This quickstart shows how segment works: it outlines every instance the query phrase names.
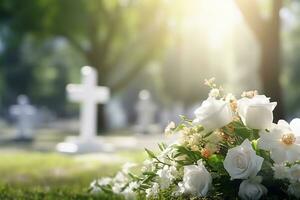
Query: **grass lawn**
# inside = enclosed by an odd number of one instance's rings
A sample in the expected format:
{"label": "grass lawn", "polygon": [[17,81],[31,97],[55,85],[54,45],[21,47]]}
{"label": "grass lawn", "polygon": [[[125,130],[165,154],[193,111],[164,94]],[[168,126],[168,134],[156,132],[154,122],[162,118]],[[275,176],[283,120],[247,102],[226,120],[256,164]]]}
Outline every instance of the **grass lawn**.
{"label": "grass lawn", "polygon": [[[93,179],[101,177],[114,175],[120,168],[122,164],[127,161],[134,162],[141,162],[147,155],[141,151],[137,152],[134,152],[120,152],[109,156],[105,155],[105,158],[98,159],[101,155],[86,155],[73,156],[50,153],[15,152],[1,152],[0,157],[0,199],[112,199],[109,197],[93,197],[87,193],[88,186]],[[121,158],[121,160],[112,158]]]}

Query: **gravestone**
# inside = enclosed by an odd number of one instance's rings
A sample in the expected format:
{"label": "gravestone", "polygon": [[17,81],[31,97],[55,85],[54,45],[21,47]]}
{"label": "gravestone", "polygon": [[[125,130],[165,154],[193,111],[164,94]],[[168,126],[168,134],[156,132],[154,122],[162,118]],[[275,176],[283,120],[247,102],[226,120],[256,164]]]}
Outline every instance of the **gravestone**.
{"label": "gravestone", "polygon": [[136,128],[137,133],[144,134],[155,132],[157,132],[157,126],[155,123],[155,119],[157,110],[157,106],[156,105],[153,101],[151,95],[151,93],[147,90],[143,90],[139,92],[138,101],[135,108],[137,116],[136,125],[135,130]]}
{"label": "gravestone", "polygon": [[97,86],[97,73],[95,69],[88,66],[81,68],[82,84],[71,84],[67,85],[66,89],[69,101],[80,103],[80,135],[77,137],[70,137],[66,138],[66,141],[57,145],[57,150],[61,152],[68,153],[84,153],[102,151],[112,151],[111,146],[103,143],[96,133],[97,127],[97,103],[106,103],[110,97],[110,93],[109,88],[101,86]]}
{"label": "gravestone", "polygon": [[35,107],[29,104],[29,100],[27,96],[25,95],[19,95],[17,99],[17,105],[14,105],[10,107],[9,111],[10,115],[11,115],[16,118],[17,122],[17,130],[15,138],[15,140],[22,141],[30,141],[33,139],[34,119],[35,116],[37,111]]}

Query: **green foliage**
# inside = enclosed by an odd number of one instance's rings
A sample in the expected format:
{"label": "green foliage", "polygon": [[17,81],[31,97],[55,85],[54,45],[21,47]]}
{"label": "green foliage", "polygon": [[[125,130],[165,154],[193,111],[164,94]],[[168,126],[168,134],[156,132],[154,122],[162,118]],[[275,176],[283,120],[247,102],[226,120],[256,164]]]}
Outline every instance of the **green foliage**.
{"label": "green foliage", "polygon": [[[84,64],[96,67],[99,72],[99,84],[110,86],[113,93],[121,90],[146,66],[150,60],[158,58],[164,48],[167,34],[165,17],[161,16],[164,12],[161,0],[132,1],[106,0],[63,0],[44,0],[38,1],[0,0],[0,26],[1,30],[0,34],[2,50],[0,57],[0,63],[1,81],[3,105],[6,107],[13,102],[19,94],[29,94],[34,101],[47,106],[61,114],[65,114],[65,85],[71,80],[68,76],[74,72],[78,73],[78,67]],[[63,52],[59,50],[58,46],[66,47]],[[57,45],[57,39],[62,40]],[[70,58],[74,62],[67,62]]]}

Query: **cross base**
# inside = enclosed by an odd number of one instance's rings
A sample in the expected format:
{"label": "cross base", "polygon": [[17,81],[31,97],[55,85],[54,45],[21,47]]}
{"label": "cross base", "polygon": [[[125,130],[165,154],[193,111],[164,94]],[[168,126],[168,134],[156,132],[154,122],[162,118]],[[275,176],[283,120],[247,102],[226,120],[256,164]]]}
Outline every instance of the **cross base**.
{"label": "cross base", "polygon": [[112,145],[104,143],[99,137],[92,138],[86,139],[79,137],[67,137],[65,141],[61,143],[57,144],[56,149],[58,152],[72,154],[81,154],[85,153],[102,152],[112,152],[114,149]]}

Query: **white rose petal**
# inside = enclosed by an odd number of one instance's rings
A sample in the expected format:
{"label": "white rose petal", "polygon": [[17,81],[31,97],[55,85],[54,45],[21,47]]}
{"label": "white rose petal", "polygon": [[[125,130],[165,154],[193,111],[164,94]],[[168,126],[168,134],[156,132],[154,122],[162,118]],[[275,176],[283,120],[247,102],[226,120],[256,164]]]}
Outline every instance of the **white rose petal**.
{"label": "white rose petal", "polygon": [[237,110],[244,124],[250,128],[257,129],[266,129],[270,128],[273,120],[273,111],[277,104],[276,102],[270,102],[269,98],[268,98],[264,95],[257,95],[252,98],[247,98],[245,97],[239,100],[238,101],[238,106]]}
{"label": "white rose petal", "polygon": [[200,107],[195,110],[195,113],[196,117],[193,122],[196,124],[199,124],[203,126],[205,132],[209,132],[222,127],[228,124],[232,121],[233,121],[233,113],[232,111],[229,103],[222,100],[218,100],[210,97],[202,103]]}
{"label": "white rose petal", "polygon": [[250,141],[247,138],[241,145],[228,150],[227,154],[224,161],[224,167],[231,177],[231,179],[246,179],[249,177],[253,177],[257,175],[257,174],[260,170],[264,159],[261,157],[256,155],[256,154],[251,145]]}
{"label": "white rose petal", "polygon": [[242,181],[242,182],[240,185],[238,195],[242,200],[258,200],[264,195],[268,192],[267,191],[266,187],[261,184],[261,177],[257,177],[250,179]]}
{"label": "white rose petal", "polygon": [[206,195],[210,188],[212,183],[212,177],[203,164],[201,160],[199,162],[198,160],[198,165],[194,165],[184,166],[184,171],[183,182],[179,184],[179,187],[182,192],[192,194],[197,196],[200,197],[206,196]]}

